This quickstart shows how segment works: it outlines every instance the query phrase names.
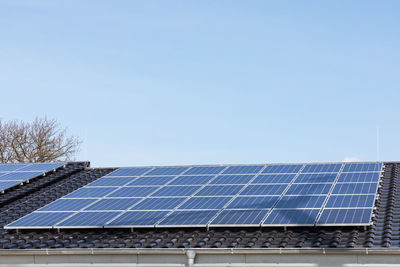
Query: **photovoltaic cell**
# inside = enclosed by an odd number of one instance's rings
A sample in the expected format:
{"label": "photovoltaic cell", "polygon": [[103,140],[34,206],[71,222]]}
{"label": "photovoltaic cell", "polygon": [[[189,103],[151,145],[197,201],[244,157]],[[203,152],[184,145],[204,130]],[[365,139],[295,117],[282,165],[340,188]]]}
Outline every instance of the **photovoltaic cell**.
{"label": "photovoltaic cell", "polygon": [[269,215],[261,226],[278,225],[313,225],[317,218],[320,209],[291,209],[293,210],[288,209],[284,210],[274,209]]}
{"label": "photovoltaic cell", "polygon": [[292,165],[288,165],[282,164],[284,165],[268,165],[263,171],[263,173],[298,173],[299,171],[303,166],[302,164]]}
{"label": "photovoltaic cell", "polygon": [[209,184],[246,184],[256,175],[221,175],[217,177]]}
{"label": "photovoltaic cell", "polygon": [[206,186],[199,191],[196,195],[197,196],[233,196],[237,194],[244,186],[245,185],[209,185],[211,186]]}
{"label": "photovoltaic cell", "polygon": [[281,195],[287,186],[288,185],[276,184],[272,184],[270,185],[250,185],[245,188],[240,194],[241,195]]}
{"label": "photovoltaic cell", "polygon": [[231,197],[192,197],[181,206],[180,205],[179,209],[220,209],[224,207],[231,199]]}
{"label": "photovoltaic cell", "polygon": [[0,164],[0,171],[15,171],[27,166],[29,165],[27,164]]}
{"label": "photovoltaic cell", "polygon": [[195,175],[212,174],[217,174],[219,173],[227,167],[221,166],[196,166],[198,167],[193,167],[184,174],[187,175]]}
{"label": "photovoltaic cell", "polygon": [[348,208],[367,207],[372,207],[374,204],[375,195],[331,195],[329,198],[325,207],[328,208]]}
{"label": "photovoltaic cell", "polygon": [[207,183],[215,176],[206,176],[202,175],[204,176],[181,176],[176,179],[170,183],[168,184],[171,185],[202,185]]}
{"label": "photovoltaic cell", "polygon": [[115,217],[120,213],[118,212],[106,212],[102,211],[104,212],[80,212],[76,214],[62,222],[57,224],[57,226],[77,226],[81,227],[90,226],[103,226],[110,220]]}
{"label": "photovoltaic cell", "polygon": [[382,163],[346,163],[342,171],[343,172],[380,172],[382,167]]}
{"label": "photovoltaic cell", "polygon": [[262,220],[268,212],[268,210],[223,210],[210,224],[211,226],[222,225],[258,225],[260,224]]}
{"label": "photovoltaic cell", "polygon": [[307,164],[302,171],[302,173],[317,173],[334,172],[339,172],[342,166],[342,164]]}
{"label": "photovoltaic cell", "polygon": [[147,196],[156,191],[159,187],[122,187],[111,194],[107,196],[111,197],[143,197]]}
{"label": "photovoltaic cell", "polygon": [[90,204],[95,202],[97,200],[93,199],[59,199],[55,201],[38,210],[41,211],[78,211],[82,209]]}
{"label": "photovoltaic cell", "polygon": [[105,176],[140,176],[147,172],[151,170],[151,168],[120,168],[112,172]]}
{"label": "photovoltaic cell", "polygon": [[37,163],[33,164],[30,164],[18,170],[21,171],[40,171],[42,172],[47,171],[58,168],[64,165],[64,163]]}
{"label": "photovoltaic cell", "polygon": [[21,182],[15,181],[0,181],[0,191],[1,191],[16,185],[20,183]]}
{"label": "photovoltaic cell", "polygon": [[154,169],[145,175],[177,175],[181,174],[185,171],[189,169],[188,167],[159,167]]}
{"label": "photovoltaic cell", "polygon": [[326,198],[326,196],[287,196],[285,195],[280,199],[276,205],[276,208],[294,209],[307,208],[321,208]]}
{"label": "photovoltaic cell", "polygon": [[322,225],[345,224],[359,224],[361,223],[366,224],[370,223],[372,210],[371,208],[363,209],[358,208],[356,209],[324,209],[316,225]]}
{"label": "photovoltaic cell", "polygon": [[195,210],[191,211],[183,210],[185,211],[177,210],[176,210],[161,221],[158,225],[168,226],[181,225],[205,226],[218,212],[218,210]]}
{"label": "photovoltaic cell", "polygon": [[7,180],[18,180],[23,181],[32,178],[36,177],[43,174],[43,172],[9,172],[11,173],[7,173],[0,176],[0,180],[4,181]]}
{"label": "photovoltaic cell", "polygon": [[352,172],[344,173],[342,172],[338,179],[338,182],[373,182],[375,183],[379,181],[380,177],[380,172]]}
{"label": "photovoltaic cell", "polygon": [[295,183],[332,183],[335,181],[337,174],[338,173],[323,173],[325,174],[320,173],[316,173],[306,174],[302,173],[295,179]]}
{"label": "photovoltaic cell", "polygon": [[35,212],[27,215],[10,224],[9,225],[9,226],[14,227],[28,227],[32,228],[37,227],[51,227],[57,223],[58,222],[64,219],[73,214],[73,212]]}
{"label": "photovoltaic cell", "polygon": [[172,210],[174,209],[183,202],[186,198],[179,197],[181,198],[147,198],[131,208],[131,210]]}
{"label": "photovoltaic cell", "polygon": [[105,198],[107,199],[102,199],[86,208],[84,209],[87,211],[99,210],[97,211],[105,210],[111,211],[114,210],[125,210],[142,200],[142,198]]}
{"label": "photovoltaic cell", "polygon": [[249,197],[243,197],[239,196],[234,199],[226,208],[229,209],[268,209],[272,208],[277,200],[278,200],[279,196],[271,196]]}
{"label": "photovoltaic cell", "polygon": [[134,177],[109,177],[107,178],[103,177],[105,178],[100,178],[96,180],[89,184],[87,185],[90,186],[122,186],[134,180],[136,178]]}
{"label": "photovoltaic cell", "polygon": [[115,227],[122,227],[137,226],[135,227],[142,226],[146,226],[151,227],[155,224],[166,215],[170,212],[167,211],[130,211],[123,213],[123,214],[107,224],[106,226]]}
{"label": "photovoltaic cell", "polygon": [[201,186],[165,186],[158,191],[153,194],[152,196],[189,196],[195,193]]}
{"label": "photovoltaic cell", "polygon": [[292,184],[289,188],[285,195],[307,195],[324,194],[328,194],[332,186],[332,184],[331,183],[327,184],[328,183],[323,184],[319,184],[315,183],[316,184]]}
{"label": "photovoltaic cell", "polygon": [[249,165],[250,166],[231,166],[226,169],[223,173],[224,174],[256,174],[265,166],[263,165],[257,165],[253,166]]}
{"label": "photovoltaic cell", "polygon": [[332,194],[375,194],[377,189],[377,183],[337,183],[334,188],[332,192]]}
{"label": "photovoltaic cell", "polygon": [[116,187],[83,187],[73,192],[66,196],[63,197],[66,198],[96,198],[103,197],[110,193],[114,190],[118,188]]}
{"label": "photovoltaic cell", "polygon": [[297,174],[261,174],[263,175],[258,175],[252,182],[252,184],[258,184],[277,183],[285,183],[287,184],[291,182],[296,175]]}
{"label": "photovoltaic cell", "polygon": [[145,177],[140,177],[134,180],[130,183],[129,182],[128,186],[133,186],[158,185],[163,185],[168,183],[176,176],[143,176]]}

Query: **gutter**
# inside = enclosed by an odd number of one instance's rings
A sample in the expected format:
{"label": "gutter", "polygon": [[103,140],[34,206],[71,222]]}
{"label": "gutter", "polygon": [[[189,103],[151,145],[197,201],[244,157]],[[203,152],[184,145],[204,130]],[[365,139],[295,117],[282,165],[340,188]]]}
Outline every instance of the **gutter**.
{"label": "gutter", "polygon": [[233,255],[248,254],[279,254],[283,255],[304,254],[309,254],[332,255],[337,254],[360,255],[400,255],[400,248],[355,248],[351,249],[345,248],[303,248],[299,249],[295,248],[267,248],[263,249],[243,248],[153,248],[96,248],[92,249],[86,248],[80,248],[78,249],[0,249],[0,256],[9,256],[28,255],[32,256],[39,255],[133,255],[131,254],[140,255],[153,255],[157,254],[162,255],[185,255],[189,254],[192,258],[193,252],[197,255],[204,254],[222,255],[235,254]]}

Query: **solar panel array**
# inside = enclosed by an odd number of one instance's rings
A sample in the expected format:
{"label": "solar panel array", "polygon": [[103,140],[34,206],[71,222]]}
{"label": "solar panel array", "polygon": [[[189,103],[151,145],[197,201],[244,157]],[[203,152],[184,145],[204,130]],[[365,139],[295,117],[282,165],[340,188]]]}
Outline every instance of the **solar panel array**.
{"label": "solar panel array", "polygon": [[41,228],[144,227],[181,227],[260,226],[301,226],[328,225],[366,225],[370,224],[374,204],[382,167],[382,162],[370,163],[293,164],[254,165],[155,167],[121,168],[6,226],[6,228]]}
{"label": "solar panel array", "polygon": [[27,164],[0,164],[0,191],[3,191],[9,188],[27,181],[31,179],[39,176],[53,169],[55,169],[63,165],[65,163],[31,163]]}

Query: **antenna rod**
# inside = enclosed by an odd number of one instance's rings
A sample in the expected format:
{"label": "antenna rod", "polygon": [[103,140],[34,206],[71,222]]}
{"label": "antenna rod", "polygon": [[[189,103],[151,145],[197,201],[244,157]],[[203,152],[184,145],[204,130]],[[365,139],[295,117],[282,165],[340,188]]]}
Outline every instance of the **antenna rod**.
{"label": "antenna rod", "polygon": [[377,127],[377,135],[376,133],[377,139],[377,143],[376,147],[377,151],[377,161],[381,160],[380,159],[379,144],[379,127]]}

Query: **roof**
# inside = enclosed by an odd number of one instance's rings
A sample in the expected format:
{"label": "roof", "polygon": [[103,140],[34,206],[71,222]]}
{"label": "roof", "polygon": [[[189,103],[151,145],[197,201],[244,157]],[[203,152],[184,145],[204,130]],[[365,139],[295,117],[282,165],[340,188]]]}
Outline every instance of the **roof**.
{"label": "roof", "polygon": [[400,227],[395,223],[398,219],[399,199],[397,195],[400,163],[394,162],[384,162],[385,167],[374,210],[373,225],[366,227],[309,227],[251,228],[237,227],[231,228],[225,227],[212,229],[198,228],[134,229],[81,229],[49,230],[7,230],[2,227],[7,224],[97,179],[114,170],[116,168],[88,168],[86,162],[68,163],[65,167],[38,179],[34,180],[27,184],[10,189],[0,196],[0,249],[86,248],[238,248],[251,248],[255,249],[272,248],[399,248]]}

